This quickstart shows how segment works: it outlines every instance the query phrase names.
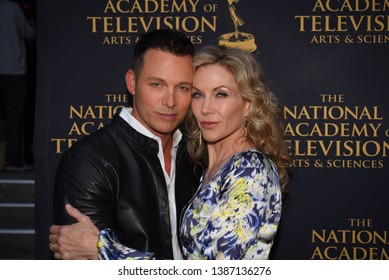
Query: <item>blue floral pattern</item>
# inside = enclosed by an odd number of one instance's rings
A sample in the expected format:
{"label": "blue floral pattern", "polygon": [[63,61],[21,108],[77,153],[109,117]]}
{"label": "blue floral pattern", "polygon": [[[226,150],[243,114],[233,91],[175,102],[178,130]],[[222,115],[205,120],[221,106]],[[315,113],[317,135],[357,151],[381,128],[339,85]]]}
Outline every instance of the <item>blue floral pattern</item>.
{"label": "blue floral pattern", "polygon": [[181,240],[184,257],[188,259],[268,259],[271,247],[279,224],[281,213],[281,190],[277,170],[274,164],[265,156],[256,150],[251,150],[234,155],[215,175],[208,184],[203,184],[204,176],[200,180],[200,188],[190,203],[183,216],[181,228]]}
{"label": "blue floral pattern", "polygon": [[97,246],[98,248],[98,258],[101,260],[148,260],[155,259],[154,254],[152,253],[139,251],[125,246],[125,245],[121,244],[117,237],[111,229],[103,229],[99,234],[99,238]]}

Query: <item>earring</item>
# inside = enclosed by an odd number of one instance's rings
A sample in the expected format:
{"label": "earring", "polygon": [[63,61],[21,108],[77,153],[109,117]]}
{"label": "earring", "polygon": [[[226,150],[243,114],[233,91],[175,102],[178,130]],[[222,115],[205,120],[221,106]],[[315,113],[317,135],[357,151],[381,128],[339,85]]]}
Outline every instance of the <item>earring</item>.
{"label": "earring", "polygon": [[246,140],[248,131],[247,130],[247,125],[248,123],[247,118],[244,122],[243,129],[244,127],[244,135],[243,148],[243,150],[246,142]]}

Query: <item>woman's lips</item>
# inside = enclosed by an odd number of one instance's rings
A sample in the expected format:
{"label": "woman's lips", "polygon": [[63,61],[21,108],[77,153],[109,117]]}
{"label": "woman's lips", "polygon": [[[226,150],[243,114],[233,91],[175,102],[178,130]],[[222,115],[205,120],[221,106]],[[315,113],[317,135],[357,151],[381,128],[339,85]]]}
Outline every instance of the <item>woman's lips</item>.
{"label": "woman's lips", "polygon": [[216,127],[217,123],[218,124],[217,122],[207,121],[204,121],[200,122],[201,127],[208,129],[210,129]]}

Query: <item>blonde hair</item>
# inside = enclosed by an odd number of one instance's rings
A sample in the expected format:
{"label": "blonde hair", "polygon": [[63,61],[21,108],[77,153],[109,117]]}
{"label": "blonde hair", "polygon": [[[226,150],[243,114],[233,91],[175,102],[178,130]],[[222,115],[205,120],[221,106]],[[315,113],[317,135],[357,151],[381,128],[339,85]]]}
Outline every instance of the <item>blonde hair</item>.
{"label": "blonde hair", "polygon": [[[232,73],[235,77],[241,96],[250,103],[250,108],[247,117],[246,132],[246,141],[250,141],[260,151],[274,162],[278,169],[280,181],[283,190],[285,190],[288,180],[287,168],[290,166],[291,160],[288,148],[283,137],[283,122],[281,111],[278,106],[278,100],[268,87],[262,69],[252,54],[241,49],[212,46],[206,46],[201,49],[195,54],[194,63],[195,70],[202,66],[216,64],[224,67]],[[201,137],[201,133],[191,110],[186,119],[186,129],[189,135],[188,144],[188,152],[194,161],[201,164],[206,164],[208,155],[206,145]]]}

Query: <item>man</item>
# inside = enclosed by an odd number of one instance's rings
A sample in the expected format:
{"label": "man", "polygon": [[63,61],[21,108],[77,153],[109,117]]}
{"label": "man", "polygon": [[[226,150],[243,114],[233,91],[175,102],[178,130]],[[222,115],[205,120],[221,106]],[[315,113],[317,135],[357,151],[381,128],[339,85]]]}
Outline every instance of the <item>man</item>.
{"label": "man", "polygon": [[0,120],[3,116],[5,120],[5,133],[7,145],[4,171],[22,171],[32,169],[32,166],[23,162],[22,145],[22,135],[23,119],[27,88],[27,64],[25,42],[26,39],[33,39],[35,36],[35,28],[26,18],[18,3],[5,0],[0,0],[0,98]]}
{"label": "man", "polygon": [[[186,146],[182,134],[178,128],[188,112],[191,100],[191,90],[193,74],[192,61],[194,50],[193,46],[183,34],[170,30],[155,30],[142,36],[134,47],[133,68],[127,72],[125,77],[128,90],[132,96],[133,107],[124,109],[105,127],[75,144],[62,158],[57,171],[54,193],[54,219],[57,224],[68,224],[74,222],[65,211],[64,204],[69,203],[91,218],[99,229],[111,228],[123,244],[137,250],[154,252],[157,258],[170,259],[181,259],[181,254],[177,236],[177,222],[182,209],[192,196],[197,188],[198,178],[186,152]],[[67,251],[66,245],[60,244],[55,237],[64,227],[52,226],[50,236],[51,248],[57,258],[79,258]]]}

